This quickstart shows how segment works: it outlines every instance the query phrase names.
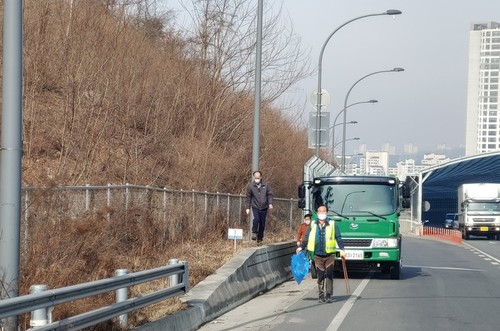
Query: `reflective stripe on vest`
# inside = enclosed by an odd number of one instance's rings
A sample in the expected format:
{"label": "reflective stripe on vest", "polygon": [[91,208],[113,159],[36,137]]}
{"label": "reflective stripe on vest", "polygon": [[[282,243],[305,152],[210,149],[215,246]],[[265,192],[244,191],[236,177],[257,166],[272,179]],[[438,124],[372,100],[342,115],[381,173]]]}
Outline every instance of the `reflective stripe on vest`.
{"label": "reflective stripe on vest", "polygon": [[[325,249],[326,253],[330,254],[335,252],[336,243],[335,236],[335,225],[330,223],[335,222],[330,220],[329,225],[326,226],[325,231],[326,247]],[[307,249],[308,251],[313,252],[315,251],[316,239],[316,232],[318,228],[316,222],[311,223],[311,229],[308,240]]]}

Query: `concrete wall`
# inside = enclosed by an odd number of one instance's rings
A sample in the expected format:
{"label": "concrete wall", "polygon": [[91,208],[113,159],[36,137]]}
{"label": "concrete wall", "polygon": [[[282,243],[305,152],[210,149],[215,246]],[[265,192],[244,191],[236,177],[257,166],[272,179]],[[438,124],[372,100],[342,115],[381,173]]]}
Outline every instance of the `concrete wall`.
{"label": "concrete wall", "polygon": [[259,293],[267,291],[280,284],[292,278],[291,271],[291,256],[295,253],[296,245],[294,241],[265,246],[249,248],[241,252],[214,273],[192,288],[181,300],[188,304],[188,309],[136,328],[136,330],[154,330],[161,331],[167,330],[178,331],[197,330],[201,325],[210,321],[259,295]]}

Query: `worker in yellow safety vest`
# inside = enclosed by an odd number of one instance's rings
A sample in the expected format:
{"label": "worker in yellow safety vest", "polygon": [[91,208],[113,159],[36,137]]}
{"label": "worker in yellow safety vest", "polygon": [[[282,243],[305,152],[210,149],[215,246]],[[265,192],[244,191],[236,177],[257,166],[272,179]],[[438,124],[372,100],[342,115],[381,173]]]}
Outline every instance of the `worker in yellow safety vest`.
{"label": "worker in yellow safety vest", "polygon": [[340,231],[334,221],[327,216],[328,208],[324,205],[319,205],[317,209],[317,220],[313,221],[309,227],[301,246],[297,248],[297,253],[307,249],[307,251],[314,254],[314,262],[316,267],[319,298],[319,303],[331,303],[335,301],[333,297],[333,272],[336,249],[337,245],[340,249],[340,256],[345,258],[344,246]]}

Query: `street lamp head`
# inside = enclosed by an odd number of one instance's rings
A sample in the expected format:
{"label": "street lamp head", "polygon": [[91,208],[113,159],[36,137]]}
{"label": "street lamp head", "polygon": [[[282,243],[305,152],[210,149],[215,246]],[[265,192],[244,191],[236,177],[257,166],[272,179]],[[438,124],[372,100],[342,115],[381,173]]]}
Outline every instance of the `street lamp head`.
{"label": "street lamp head", "polygon": [[355,121],[351,121],[348,123],[352,124],[356,124],[359,122]]}
{"label": "street lamp head", "polygon": [[372,103],[377,103],[378,101],[379,100],[372,99],[367,102]]}
{"label": "street lamp head", "polygon": [[400,72],[404,71],[404,68],[396,67],[397,68],[393,68],[392,71],[396,72]]}
{"label": "street lamp head", "polygon": [[388,15],[399,15],[403,13],[399,10],[395,9],[389,9],[391,10],[387,10],[386,13]]}
{"label": "street lamp head", "polygon": [[356,137],[352,138],[352,140],[360,140],[360,138],[359,137]]}

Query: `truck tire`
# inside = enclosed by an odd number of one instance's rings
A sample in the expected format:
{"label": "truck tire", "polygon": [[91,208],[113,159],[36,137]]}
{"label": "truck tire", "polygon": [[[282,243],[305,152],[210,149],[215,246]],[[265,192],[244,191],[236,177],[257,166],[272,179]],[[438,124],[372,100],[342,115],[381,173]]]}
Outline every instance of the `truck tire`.
{"label": "truck tire", "polygon": [[390,278],[393,279],[400,279],[401,267],[401,266],[400,262],[396,262],[390,269]]}

